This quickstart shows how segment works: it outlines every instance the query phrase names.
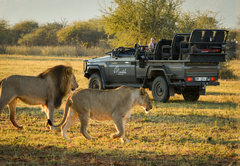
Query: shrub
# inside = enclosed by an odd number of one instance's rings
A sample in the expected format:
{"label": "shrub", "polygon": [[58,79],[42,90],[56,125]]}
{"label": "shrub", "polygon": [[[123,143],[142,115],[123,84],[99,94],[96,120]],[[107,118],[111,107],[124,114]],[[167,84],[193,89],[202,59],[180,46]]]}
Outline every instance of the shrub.
{"label": "shrub", "polygon": [[229,61],[225,62],[223,62],[219,64],[220,68],[219,75],[221,79],[236,79],[237,77],[238,76],[234,75],[234,69],[231,68],[230,66],[231,66]]}

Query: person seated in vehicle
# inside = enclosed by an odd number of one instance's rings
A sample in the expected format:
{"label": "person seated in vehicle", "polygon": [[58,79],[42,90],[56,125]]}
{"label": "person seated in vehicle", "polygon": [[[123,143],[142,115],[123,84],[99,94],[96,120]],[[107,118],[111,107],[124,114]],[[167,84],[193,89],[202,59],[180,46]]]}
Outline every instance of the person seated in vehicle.
{"label": "person seated in vehicle", "polygon": [[156,41],[155,37],[152,37],[150,42],[148,46],[148,50],[151,52],[153,52],[156,45]]}

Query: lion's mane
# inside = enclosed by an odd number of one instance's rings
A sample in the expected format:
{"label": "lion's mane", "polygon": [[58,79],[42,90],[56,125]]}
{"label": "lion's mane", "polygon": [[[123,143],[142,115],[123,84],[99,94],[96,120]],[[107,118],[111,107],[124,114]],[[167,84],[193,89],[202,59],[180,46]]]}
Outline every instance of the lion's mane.
{"label": "lion's mane", "polygon": [[59,108],[61,106],[62,100],[63,97],[66,96],[69,91],[71,85],[71,81],[73,73],[72,68],[71,66],[58,65],[48,69],[38,75],[38,77],[43,78],[41,79],[46,79],[52,83],[54,87],[54,105],[55,109]]}

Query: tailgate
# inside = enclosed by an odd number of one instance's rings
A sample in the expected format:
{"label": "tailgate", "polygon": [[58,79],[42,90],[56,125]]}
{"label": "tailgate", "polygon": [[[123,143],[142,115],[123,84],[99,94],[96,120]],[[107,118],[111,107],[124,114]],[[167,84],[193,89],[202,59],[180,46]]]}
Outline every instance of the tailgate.
{"label": "tailgate", "polygon": [[218,63],[199,63],[195,64],[186,64],[185,69],[185,80],[188,86],[194,86],[198,84],[207,85],[219,85],[219,83],[217,81],[219,77],[219,67]]}

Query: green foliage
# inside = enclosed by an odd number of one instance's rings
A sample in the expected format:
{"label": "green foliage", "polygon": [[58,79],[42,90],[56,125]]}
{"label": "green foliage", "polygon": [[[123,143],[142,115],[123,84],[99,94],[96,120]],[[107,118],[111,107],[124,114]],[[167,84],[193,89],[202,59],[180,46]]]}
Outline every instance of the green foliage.
{"label": "green foliage", "polygon": [[[77,21],[67,25],[66,20],[64,20],[60,23],[55,22],[51,23],[47,23],[40,26],[35,20],[29,20],[21,21],[10,27],[6,20],[0,20],[0,40],[1,48],[0,53],[5,53],[6,45],[42,46],[49,46],[70,45],[75,47],[76,51],[80,56],[79,47],[89,48],[99,46],[107,48],[111,45],[111,47],[127,46],[132,48],[135,43],[146,45],[149,43],[151,37],[155,37],[157,41],[164,39],[172,39],[176,33],[181,33],[190,32],[194,29],[199,28],[222,28],[220,22],[216,17],[218,13],[207,11],[185,12],[182,11],[181,6],[184,0],[112,0],[111,4],[112,5],[102,9],[103,17],[96,19],[91,19],[87,21]],[[233,40],[237,35],[237,31],[231,30],[228,37]]]}
{"label": "green foliage", "polygon": [[55,22],[53,23],[48,23],[43,25],[39,28],[33,32],[25,35],[20,39],[18,40],[18,44],[28,46],[54,46],[58,45],[57,31],[58,32],[62,27],[63,29],[63,24],[62,24]]}
{"label": "green foliage", "polygon": [[147,44],[152,36],[158,39],[165,38],[172,38],[172,37],[176,31],[176,23],[180,12],[179,8],[182,2],[181,0],[119,0],[114,0],[112,5],[106,9],[102,9],[104,16],[103,16],[108,34],[114,34],[114,39],[112,43],[113,46],[132,46],[136,43],[143,44]]}
{"label": "green foliage", "polygon": [[219,71],[219,75],[221,79],[236,79],[237,77],[238,76],[234,75],[234,69],[231,68],[231,66],[230,62],[223,62],[219,64],[220,68]]}
{"label": "green foliage", "polygon": [[9,25],[7,21],[3,19],[0,19],[0,54],[3,53],[5,53],[6,49],[6,45],[11,43],[11,33],[9,29]]}
{"label": "green foliage", "polygon": [[194,29],[216,29],[219,27],[220,23],[221,20],[218,20],[216,17],[217,15],[218,14],[211,11],[205,11],[201,12],[200,10],[196,10],[194,13],[189,11],[185,13],[181,13],[179,20],[177,21],[178,27],[178,33],[189,33]]}
{"label": "green foliage", "polygon": [[100,39],[102,39],[105,33],[103,29],[103,28],[96,26],[95,27],[95,22],[85,21],[77,21],[79,22],[74,22],[70,25],[65,28],[62,28],[57,34],[58,38],[58,42],[64,44],[84,47],[88,48],[97,45]]}
{"label": "green foliage", "polygon": [[35,42],[35,35],[32,33],[28,34],[27,34],[23,36],[23,37],[19,39],[17,43],[20,45],[27,46],[34,46],[35,45],[34,40]]}
{"label": "green foliage", "polygon": [[202,12],[198,10],[193,14],[189,11],[185,13],[181,11],[181,5],[183,1],[179,0],[175,1],[176,0],[128,0],[124,1],[120,0],[113,0],[113,6],[108,7],[108,9],[103,9],[102,11],[104,15],[103,17],[105,22],[106,29],[109,34],[114,34],[114,39],[111,44],[116,47],[119,46],[133,46],[136,42],[140,44],[146,45],[149,41],[151,37],[156,37],[157,41],[164,38],[167,39],[171,39],[175,33],[190,33],[194,29],[201,28],[206,29],[215,28],[219,27],[220,20],[216,19],[217,13],[206,11]]}
{"label": "green foliage", "polygon": [[233,40],[237,38],[237,34],[238,34],[237,30],[232,30],[230,29],[228,35],[228,39],[231,41],[235,41]]}
{"label": "green foliage", "polygon": [[240,59],[240,17],[238,17],[238,26],[236,30],[236,39],[238,42],[237,47],[236,50],[237,48],[236,57],[239,61]]}
{"label": "green foliage", "polygon": [[11,44],[17,44],[18,40],[24,36],[28,34],[33,33],[37,28],[38,30],[39,26],[37,22],[33,20],[26,20],[15,24],[11,29],[11,30],[13,34],[13,43]]}

